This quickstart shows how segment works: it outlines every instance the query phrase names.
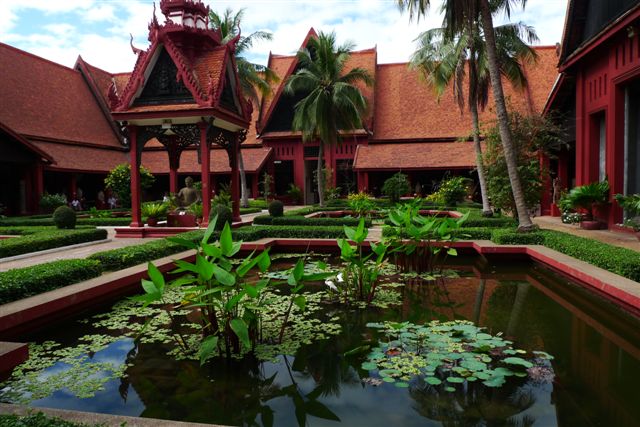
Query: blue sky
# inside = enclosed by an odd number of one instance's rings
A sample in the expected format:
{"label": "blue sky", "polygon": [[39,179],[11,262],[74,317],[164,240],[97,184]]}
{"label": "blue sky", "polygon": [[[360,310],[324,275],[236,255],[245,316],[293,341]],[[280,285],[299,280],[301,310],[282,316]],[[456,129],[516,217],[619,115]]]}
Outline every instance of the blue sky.
{"label": "blue sky", "polygon": [[[113,72],[130,71],[135,61],[129,45],[129,34],[133,34],[135,46],[143,49],[147,47],[147,25],[153,13],[153,0],[0,0],[0,41],[71,67],[79,54],[90,63]],[[351,40],[361,49],[377,46],[379,63],[406,62],[415,46],[413,41],[421,31],[437,26],[442,19],[433,11],[424,21],[410,23],[409,18],[398,11],[395,0],[319,0],[307,1],[285,0],[257,0],[213,1],[204,2],[220,13],[226,8],[246,8],[243,30],[245,34],[259,29],[273,32],[273,40],[254,47],[250,54],[251,59],[264,64],[269,53],[290,54],[296,51],[311,26],[319,30],[336,31],[339,41]],[[528,0],[526,11],[519,11],[512,16],[512,21],[522,21],[536,28],[541,44],[550,45],[560,42],[567,0]],[[158,18],[161,23],[163,19],[158,8]]]}

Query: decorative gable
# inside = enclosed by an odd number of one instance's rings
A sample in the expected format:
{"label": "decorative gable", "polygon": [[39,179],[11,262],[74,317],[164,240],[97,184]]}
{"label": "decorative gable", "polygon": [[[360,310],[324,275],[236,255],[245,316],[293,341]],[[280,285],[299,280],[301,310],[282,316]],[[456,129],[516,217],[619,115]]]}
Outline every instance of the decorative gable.
{"label": "decorative gable", "polygon": [[169,104],[194,103],[195,101],[193,96],[179,77],[177,67],[166,50],[162,48],[157,60],[140,95],[133,103],[134,106],[147,105]]}

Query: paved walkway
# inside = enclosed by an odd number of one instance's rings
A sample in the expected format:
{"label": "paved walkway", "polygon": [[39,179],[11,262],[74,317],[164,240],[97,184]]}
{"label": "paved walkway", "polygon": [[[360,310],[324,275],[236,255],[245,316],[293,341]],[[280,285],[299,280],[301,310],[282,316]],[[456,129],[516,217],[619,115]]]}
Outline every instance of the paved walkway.
{"label": "paved walkway", "polygon": [[564,232],[581,237],[590,238],[605,243],[634,250],[640,252],[640,241],[636,238],[634,234],[610,231],[608,230],[587,230],[581,229],[578,225],[566,224],[562,223],[559,217],[544,216],[534,218],[533,221],[542,228]]}
{"label": "paved walkway", "polygon": [[[65,259],[81,258],[85,258],[94,253],[139,244],[158,239],[150,238],[141,239],[137,238],[115,238],[115,234],[114,227],[105,227],[108,232],[107,238],[112,240],[107,242],[65,250],[62,247],[60,251],[35,256],[7,262],[0,262],[0,271],[5,271],[10,269],[26,267],[48,262]],[[241,215],[243,222],[252,221],[256,216],[268,214],[266,210],[261,212]],[[285,206],[285,211],[299,209],[305,206]]]}

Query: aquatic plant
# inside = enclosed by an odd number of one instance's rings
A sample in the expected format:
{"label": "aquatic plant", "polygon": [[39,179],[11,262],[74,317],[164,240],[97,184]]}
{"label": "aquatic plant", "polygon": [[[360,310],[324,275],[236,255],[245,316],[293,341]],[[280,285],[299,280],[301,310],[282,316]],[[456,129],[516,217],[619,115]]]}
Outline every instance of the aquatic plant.
{"label": "aquatic plant", "polygon": [[[373,301],[383,268],[387,259],[388,244],[370,242],[370,252],[365,255],[364,250],[364,242],[368,235],[368,230],[365,226],[365,218],[360,218],[359,225],[355,228],[344,226],[345,234],[348,240],[344,239],[337,239],[341,252],[341,258],[345,265],[339,280],[334,284],[335,290],[346,304],[352,301],[363,301],[369,304]],[[354,242],[355,246],[350,245],[350,241]]]}
{"label": "aquatic plant", "polygon": [[[479,381],[487,387],[499,387],[505,384],[509,377],[520,377],[535,376],[536,379],[545,378],[549,381],[553,377],[549,361],[554,358],[544,352],[534,352],[530,354],[523,350],[513,348],[513,343],[498,335],[491,335],[471,322],[458,320],[445,322],[433,321],[423,326],[407,322],[368,323],[368,327],[378,329],[384,337],[368,356],[366,361],[362,363],[361,368],[368,371],[376,371],[383,382],[393,383],[398,387],[408,387],[411,379],[420,378],[433,387],[443,385],[445,391],[455,391],[455,385]],[[541,375],[540,371],[545,371],[548,375]]]}

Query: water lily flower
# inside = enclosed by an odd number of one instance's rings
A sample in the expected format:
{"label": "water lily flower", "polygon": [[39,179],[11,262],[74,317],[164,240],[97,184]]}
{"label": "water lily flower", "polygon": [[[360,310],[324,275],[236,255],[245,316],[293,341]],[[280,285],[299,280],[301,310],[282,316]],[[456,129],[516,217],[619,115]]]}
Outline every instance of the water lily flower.
{"label": "water lily flower", "polygon": [[325,284],[332,290],[334,291],[338,291],[338,289],[334,282],[331,280],[325,280]]}

